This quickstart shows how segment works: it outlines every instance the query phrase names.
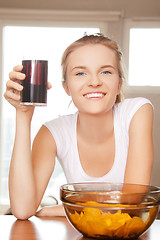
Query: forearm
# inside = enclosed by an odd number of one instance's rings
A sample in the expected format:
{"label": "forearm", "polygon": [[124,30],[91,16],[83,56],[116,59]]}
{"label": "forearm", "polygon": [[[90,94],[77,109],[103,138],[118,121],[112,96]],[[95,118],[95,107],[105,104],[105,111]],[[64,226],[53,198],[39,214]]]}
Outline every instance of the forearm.
{"label": "forearm", "polygon": [[16,118],[16,128],[15,141],[11,161],[9,177],[9,188],[10,198],[12,213],[18,218],[27,218],[34,214],[36,210],[36,196],[34,180],[33,173],[32,165],[31,150],[31,141],[30,132],[31,120],[27,117],[26,113],[20,112],[22,113],[17,113]]}
{"label": "forearm", "polygon": [[56,206],[49,207],[45,207],[40,210],[36,213],[36,216],[40,217],[47,216],[65,216],[65,213],[62,205],[54,205]]}

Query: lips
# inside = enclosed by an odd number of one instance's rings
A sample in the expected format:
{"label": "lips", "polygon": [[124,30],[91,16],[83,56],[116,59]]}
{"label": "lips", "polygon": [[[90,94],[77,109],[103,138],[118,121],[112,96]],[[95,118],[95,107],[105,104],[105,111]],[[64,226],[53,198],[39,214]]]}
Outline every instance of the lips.
{"label": "lips", "polygon": [[92,98],[101,98],[105,96],[106,94],[107,93],[99,92],[90,92],[92,93],[87,93],[83,95],[84,97],[89,99]]}

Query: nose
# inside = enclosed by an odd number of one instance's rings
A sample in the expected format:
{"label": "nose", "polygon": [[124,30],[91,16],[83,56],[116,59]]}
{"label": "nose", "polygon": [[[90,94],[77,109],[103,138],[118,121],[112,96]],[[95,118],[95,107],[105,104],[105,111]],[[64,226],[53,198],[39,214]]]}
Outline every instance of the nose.
{"label": "nose", "polygon": [[91,75],[89,80],[88,85],[95,87],[103,85],[102,84],[102,82],[99,76],[97,75]]}

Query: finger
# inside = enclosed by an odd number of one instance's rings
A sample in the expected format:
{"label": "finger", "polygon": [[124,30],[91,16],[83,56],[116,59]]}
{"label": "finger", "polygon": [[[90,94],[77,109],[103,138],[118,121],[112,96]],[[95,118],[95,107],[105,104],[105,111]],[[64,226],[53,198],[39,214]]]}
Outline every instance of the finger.
{"label": "finger", "polygon": [[50,82],[47,83],[47,88],[48,90],[52,88],[52,86]]}
{"label": "finger", "polygon": [[13,70],[14,71],[21,72],[23,68],[23,65],[18,65],[14,67]]}
{"label": "finger", "polygon": [[9,101],[9,102],[14,101],[15,102],[20,101],[21,95],[20,97],[20,92],[19,92],[15,90],[13,91],[14,90],[10,91],[6,91],[4,94],[5,99]]}
{"label": "finger", "polygon": [[22,91],[23,90],[23,86],[17,82],[11,81],[13,80],[8,80],[6,83],[6,88],[7,90],[11,90]]}
{"label": "finger", "polygon": [[25,79],[25,74],[20,72],[13,71],[9,73],[9,78],[12,80],[20,80],[20,81]]}

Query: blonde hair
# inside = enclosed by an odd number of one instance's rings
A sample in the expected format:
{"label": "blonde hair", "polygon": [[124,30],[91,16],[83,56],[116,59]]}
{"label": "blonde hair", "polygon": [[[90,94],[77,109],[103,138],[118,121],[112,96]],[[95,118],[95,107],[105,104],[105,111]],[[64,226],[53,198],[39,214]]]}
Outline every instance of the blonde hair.
{"label": "blonde hair", "polygon": [[[101,34],[96,34],[94,35],[86,35],[81,38],[77,40],[67,47],[63,54],[61,63],[62,69],[62,76],[64,81],[66,81],[67,63],[68,56],[75,50],[80,47],[84,46],[88,44],[100,44],[105,46],[112,50],[115,54],[117,60],[117,64],[118,68],[119,77],[123,83],[124,75],[122,68],[121,61],[122,55],[121,51],[120,51],[117,43],[111,39]],[[123,95],[121,91],[120,93],[116,99],[116,103],[121,102],[123,99]]]}

